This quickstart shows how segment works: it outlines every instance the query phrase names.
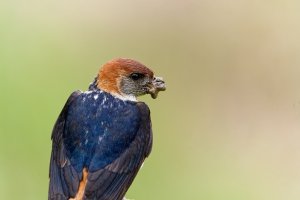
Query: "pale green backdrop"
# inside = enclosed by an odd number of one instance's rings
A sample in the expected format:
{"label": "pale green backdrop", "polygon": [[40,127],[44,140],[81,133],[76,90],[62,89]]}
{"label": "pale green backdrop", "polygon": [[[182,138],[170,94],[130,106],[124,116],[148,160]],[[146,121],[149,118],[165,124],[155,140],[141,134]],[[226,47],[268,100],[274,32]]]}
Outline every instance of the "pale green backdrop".
{"label": "pale green backdrop", "polygon": [[76,89],[86,89],[103,63],[115,57],[126,57],[136,59],[150,67],[167,82],[167,91],[160,94],[157,100],[146,97],[140,98],[151,107],[154,135],[154,145],[152,153],[141,170],[127,194],[127,198],[139,200],[300,200],[300,2],[295,0],[262,1],[256,0],[188,0],[184,1],[138,0],[117,1],[75,0],[71,1],[63,0],[1,0],[0,8],[0,200],[38,200],[47,199],[49,158],[51,145],[50,136],[53,125],[69,94]]}

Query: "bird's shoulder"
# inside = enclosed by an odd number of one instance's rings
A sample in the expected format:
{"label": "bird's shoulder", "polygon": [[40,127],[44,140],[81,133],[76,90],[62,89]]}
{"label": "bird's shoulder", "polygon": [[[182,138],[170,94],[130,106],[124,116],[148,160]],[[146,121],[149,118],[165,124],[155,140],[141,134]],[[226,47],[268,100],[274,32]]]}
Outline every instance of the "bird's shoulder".
{"label": "bird's shoulder", "polygon": [[67,100],[64,106],[57,119],[53,128],[51,137],[54,141],[58,139],[57,137],[61,137],[61,136],[63,133],[64,128],[65,124],[65,120],[67,117],[69,108],[72,104],[82,93],[83,92],[79,90],[75,90],[77,91],[72,92],[68,99]]}
{"label": "bird's shoulder", "polygon": [[130,122],[139,121],[141,117],[148,116],[150,115],[150,110],[148,106],[143,102],[138,102],[119,99],[119,98],[115,96],[100,90],[91,90],[93,91],[81,92],[78,95],[78,91],[73,93],[68,100],[67,104],[71,104],[68,107],[68,114],[69,119],[76,118],[84,118],[91,121],[96,120],[104,123],[108,121],[112,122],[118,120],[124,120],[128,123]]}

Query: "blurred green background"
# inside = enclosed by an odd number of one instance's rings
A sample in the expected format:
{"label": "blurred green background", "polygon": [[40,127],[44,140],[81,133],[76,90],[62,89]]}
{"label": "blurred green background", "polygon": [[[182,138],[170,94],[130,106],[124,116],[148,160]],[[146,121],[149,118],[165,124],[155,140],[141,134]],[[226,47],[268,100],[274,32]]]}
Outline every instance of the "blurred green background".
{"label": "blurred green background", "polygon": [[106,1],[60,0],[48,1],[26,0],[0,1],[0,189],[1,199],[16,200],[34,200],[47,199],[48,181],[48,169],[51,145],[50,136],[53,125],[66,100],[71,92],[77,89],[85,90],[93,79],[101,65],[114,57],[126,57],[136,59],[150,67],[167,82],[167,91],[160,94],[156,101],[148,97],[140,98],[151,107],[154,136],[154,147],[151,155],[138,175],[126,196],[131,199],[140,200],[160,199],[165,200],[199,199],[212,200],[298,200],[300,196],[300,14],[300,2],[295,0],[260,1],[240,0],[205,0],[167,1],[151,0]]}

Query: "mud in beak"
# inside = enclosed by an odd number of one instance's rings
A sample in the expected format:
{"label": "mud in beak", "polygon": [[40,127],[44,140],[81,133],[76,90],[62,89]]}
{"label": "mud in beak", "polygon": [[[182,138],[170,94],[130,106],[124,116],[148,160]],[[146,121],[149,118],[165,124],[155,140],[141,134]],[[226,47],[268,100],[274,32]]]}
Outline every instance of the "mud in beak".
{"label": "mud in beak", "polygon": [[149,86],[148,92],[146,92],[152,95],[150,96],[154,99],[156,99],[158,95],[159,92],[161,91],[165,91],[166,89],[165,83],[161,77],[154,77],[152,81]]}

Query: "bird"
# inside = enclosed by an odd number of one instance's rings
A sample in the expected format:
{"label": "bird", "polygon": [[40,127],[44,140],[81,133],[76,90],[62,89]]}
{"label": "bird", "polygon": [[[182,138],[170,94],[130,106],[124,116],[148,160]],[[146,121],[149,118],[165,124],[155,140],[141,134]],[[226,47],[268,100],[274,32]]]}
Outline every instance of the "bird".
{"label": "bird", "polygon": [[142,165],[144,161],[150,154],[152,147],[152,129],[150,113],[150,109],[144,102],[138,101],[137,97],[143,95],[150,94],[153,99],[157,98],[158,92],[166,90],[166,86],[164,80],[160,77],[155,77],[153,71],[141,63],[132,59],[124,58],[117,58],[108,62],[101,67],[96,77],[89,86],[87,91],[74,91],[69,97],[57,119],[53,128],[51,137],[52,141],[52,148],[50,162],[48,200],[120,200],[125,199],[125,195]]}

